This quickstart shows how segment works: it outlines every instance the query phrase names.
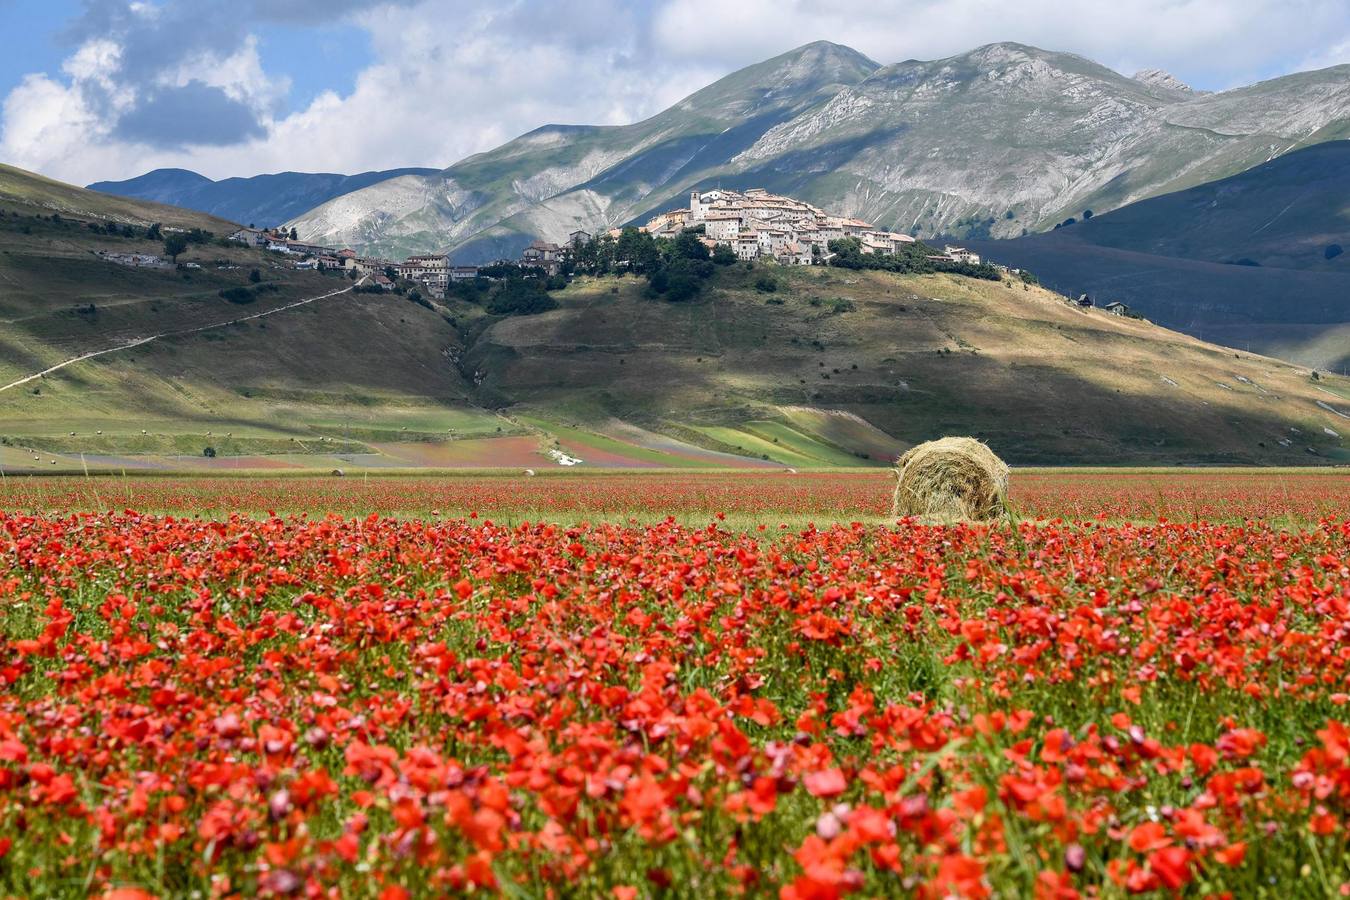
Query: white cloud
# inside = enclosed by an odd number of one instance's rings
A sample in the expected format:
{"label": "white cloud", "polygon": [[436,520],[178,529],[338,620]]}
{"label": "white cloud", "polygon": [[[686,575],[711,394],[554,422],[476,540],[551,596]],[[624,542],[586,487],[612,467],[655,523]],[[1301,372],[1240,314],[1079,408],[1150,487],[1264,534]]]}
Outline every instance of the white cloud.
{"label": "white cloud", "polygon": [[[158,166],[183,166],[216,177],[289,169],[350,172],[409,165],[444,166],[546,123],[622,124],[653,114],[724,73],[814,40],[826,39],[854,47],[882,63],[952,55],[984,43],[1011,40],[1076,52],[1128,73],[1143,67],[1163,68],[1202,87],[1223,87],[1271,74],[1350,60],[1350,6],[1343,0],[1079,0],[1068,13],[1062,0],[1028,0],[1015,4],[976,0],[840,0],[827,4],[805,0],[671,0],[658,6],[611,0],[515,0],[423,0],[411,6],[345,4],[351,20],[369,35],[373,58],[348,94],[320,93],[304,110],[278,114],[290,83],[284,74],[265,70],[250,21],[220,20],[218,42],[208,41],[212,23],[198,24],[179,7],[141,3],[135,11],[104,0],[114,26],[96,34],[97,22],[58,73],[30,75],[5,98],[0,126],[0,158],[74,182],[128,177]],[[117,137],[116,119],[161,88],[181,88],[195,82],[209,86],[252,111],[262,137],[222,146],[150,146]]]}
{"label": "white cloud", "polygon": [[80,171],[91,145],[97,145],[107,135],[107,128],[95,111],[86,104],[80,92],[41,74],[28,75],[6,98],[3,107],[3,130],[0,134],[0,158],[19,167],[54,174]]}
{"label": "white cloud", "polygon": [[1316,52],[1305,58],[1303,62],[1294,68],[1300,70],[1312,70],[1334,66],[1350,64],[1350,35],[1345,40],[1325,50]]}

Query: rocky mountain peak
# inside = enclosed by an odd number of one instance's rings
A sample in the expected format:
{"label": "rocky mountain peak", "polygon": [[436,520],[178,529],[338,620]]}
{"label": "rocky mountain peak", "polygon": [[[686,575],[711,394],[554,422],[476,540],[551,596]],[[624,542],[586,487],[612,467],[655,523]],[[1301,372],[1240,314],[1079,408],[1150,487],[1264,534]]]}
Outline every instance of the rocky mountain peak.
{"label": "rocky mountain peak", "polygon": [[1190,94],[1196,93],[1193,88],[1171,74],[1163,70],[1155,68],[1147,68],[1134,73],[1133,79],[1147,85],[1176,92]]}

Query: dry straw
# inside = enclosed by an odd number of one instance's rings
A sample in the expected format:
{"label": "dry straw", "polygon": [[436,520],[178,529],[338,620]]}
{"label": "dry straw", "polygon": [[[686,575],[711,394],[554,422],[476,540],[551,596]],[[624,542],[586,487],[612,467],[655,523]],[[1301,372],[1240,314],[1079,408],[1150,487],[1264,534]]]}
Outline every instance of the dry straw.
{"label": "dry straw", "polygon": [[915,446],[898,459],[896,473],[897,482],[893,500],[892,517],[914,516],[926,520],[944,522],[989,520],[1001,516],[1005,509],[1009,475],[1009,467],[982,442],[968,437],[947,437]]}

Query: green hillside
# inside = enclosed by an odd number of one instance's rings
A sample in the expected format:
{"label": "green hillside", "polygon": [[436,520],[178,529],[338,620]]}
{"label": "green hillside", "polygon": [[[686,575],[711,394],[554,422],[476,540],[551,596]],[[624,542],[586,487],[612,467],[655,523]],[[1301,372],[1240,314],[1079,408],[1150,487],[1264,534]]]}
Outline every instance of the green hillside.
{"label": "green hillside", "polygon": [[1350,141],[1333,141],[1290,153],[1231,177],[1142,201],[1074,225],[1071,230],[1076,239],[1096,245],[1159,255],[1211,262],[1350,274],[1350,178]]}
{"label": "green hillside", "polygon": [[[8,201],[0,226],[0,472],[200,468],[261,469],[607,466],[641,467],[885,465],[911,443],[948,433],[974,433],[1016,463],[1322,463],[1350,459],[1342,435],[1350,431],[1350,382],[1258,356],[1225,350],[1144,322],[1070,307],[1058,295],[1011,281],[740,264],[718,269],[699,299],[681,304],[651,297],[639,277],[583,278],[552,294],[558,308],[535,315],[496,316],[463,299],[419,304],[402,295],[355,293],[346,278],[283,268],[274,256],[216,240],[193,245],[182,259],[200,268],[131,269],[96,258],[97,250],[156,251],[143,231],[107,230],[110,220],[54,218],[43,205]],[[224,299],[220,291],[248,285],[256,267],[259,293],[243,306]]]}
{"label": "green hillside", "polygon": [[760,272],[740,266],[720,271],[710,297],[686,305],[648,299],[636,277],[581,280],[557,295],[562,306],[553,312],[492,322],[483,328],[466,353],[466,361],[484,375],[479,393],[501,403],[582,425],[620,419],[716,448],[777,459],[789,465],[838,462],[827,450],[866,455],[869,435],[885,432],[898,448],[942,434],[970,432],[1019,463],[1300,463],[1350,458],[1343,435],[1350,432],[1350,410],[1325,391],[1348,383],[1274,360],[1215,347],[1149,323],[1071,307],[1059,295],[1013,282],[989,282],[947,275],[911,276],[821,268],[773,269],[783,288],[769,296],[755,288]]}
{"label": "green hillside", "polygon": [[224,235],[238,227],[226,220],[193,210],[99,193],[47,178],[40,175],[0,163],[0,209],[31,214],[41,211],[79,218],[90,218],[144,227],[157,222],[167,226],[188,229],[196,228]]}

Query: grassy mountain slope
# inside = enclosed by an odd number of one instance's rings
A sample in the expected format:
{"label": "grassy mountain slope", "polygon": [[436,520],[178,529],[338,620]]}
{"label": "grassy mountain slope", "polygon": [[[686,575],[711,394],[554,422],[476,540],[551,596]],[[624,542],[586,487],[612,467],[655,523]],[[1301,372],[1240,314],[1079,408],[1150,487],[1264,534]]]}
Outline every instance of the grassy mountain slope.
{"label": "grassy mountain slope", "polygon": [[[711,299],[685,306],[647,300],[633,279],[581,282],[562,293],[562,308],[546,314],[497,322],[472,344],[467,359],[487,374],[483,389],[527,407],[592,423],[615,417],[684,436],[697,431],[719,444],[760,451],[765,421],[799,427],[801,410],[831,410],[854,416],[906,444],[950,433],[975,433],[1017,463],[1178,462],[1291,463],[1347,458],[1348,421],[1316,404],[1337,401],[1322,390],[1346,380],[1312,382],[1306,369],[1209,345],[1148,323],[1074,308],[1041,289],[948,276],[910,277],[819,268],[776,270],[784,288],[769,297],[753,288],[758,274],[739,267],[721,272]],[[834,312],[834,299],[851,300],[852,311]]]}
{"label": "grassy mountain slope", "polygon": [[[187,255],[201,270],[134,270],[95,260],[94,249],[154,249],[154,243],[95,231],[34,204],[5,200],[0,209],[0,385],[82,354],[160,333],[164,338],[76,363],[0,394],[0,466],[5,471],[205,465],[203,450],[214,449],[213,467],[552,466],[549,451],[597,465],[647,466],[883,464],[908,444],[946,433],[973,433],[1018,463],[1316,463],[1350,459],[1350,380],[1216,347],[1143,322],[1074,309],[1044,290],[949,276],[910,277],[832,269],[734,266],[719,270],[703,299],[682,305],[650,298],[637,278],[581,279],[556,295],[560,308],[540,315],[499,318],[461,300],[425,307],[400,296],[343,293],[288,310],[282,305],[349,285],[343,279],[273,267],[273,257],[237,246],[195,245]],[[219,297],[220,288],[243,285],[252,266],[274,287],[242,308]],[[767,274],[781,286],[770,295],[755,286]],[[68,196],[86,206],[94,202],[72,187]],[[244,321],[239,316],[270,310],[276,314]]]}
{"label": "grassy mountain slope", "polygon": [[[191,334],[181,332],[251,316],[348,286],[348,280],[285,268],[276,256],[223,241],[191,246],[179,259],[202,266],[191,270],[128,268],[96,258],[95,250],[160,253],[162,242],[91,231],[88,222],[142,223],[156,221],[226,231],[230,224],[198,213],[83,190],[12,169],[0,170],[0,386],[82,354],[158,334],[181,333],[80,363],[0,393],[0,466],[32,463],[32,452],[200,455],[208,444],[227,454],[315,453],[327,442],[357,439],[398,441],[408,430],[495,434],[502,421],[467,405],[464,380],[441,353],[454,339],[453,329],[438,315],[403,299],[348,293],[253,320]],[[252,286],[247,275],[256,267],[263,289],[252,302],[240,305],[220,297],[221,289]]]}
{"label": "grassy mountain slope", "polygon": [[222,236],[237,227],[230,221],[196,211],[145,201],[111,196],[80,188],[0,163],[0,206],[30,215],[36,212],[90,218],[143,227],[155,222],[184,229],[199,228]]}
{"label": "grassy mountain slope", "polygon": [[426,168],[403,168],[391,170],[367,172],[352,176],[328,173],[304,173],[290,172],[213,180],[184,169],[158,169],[128,180],[99,182],[88,186],[90,190],[129,198],[147,200],[200,211],[236,222],[256,224],[260,227],[275,225],[301,214],[335,197],[393,178],[409,175],[429,175],[437,170]]}
{"label": "grassy mountain slope", "polygon": [[1139,202],[1050,233],[972,245],[995,259],[1034,270],[1047,284],[1067,294],[1090,293],[1100,300],[1123,300],[1162,324],[1238,346],[1337,370],[1350,363],[1350,306],[1350,194],[1350,141],[1335,141],[1292,152],[1229,178]]}
{"label": "grassy mountain slope", "polygon": [[1077,239],[1096,245],[1153,254],[1222,263],[1240,262],[1278,268],[1350,273],[1350,257],[1333,249],[1350,247],[1350,141],[1334,141],[1295,151],[1225,179],[1134,203],[1071,227]]}
{"label": "grassy mountain slope", "polygon": [[624,127],[547,126],[436,175],[394,179],[336,199],[294,220],[303,236],[393,253],[450,247],[464,260],[506,255],[534,236],[558,241],[577,226],[592,230],[626,223],[683,199],[693,187],[763,185],[904,231],[1009,237],[1046,228],[1089,207],[1098,212],[1237,173],[1302,145],[1343,137],[1350,128],[1350,66],[1294,75],[1219,94],[1189,93],[1163,75],[1132,79],[1078,56],[1005,42],[939,61],[911,61],[880,67],[846,48],[820,42],[735,73],[647,121]]}

